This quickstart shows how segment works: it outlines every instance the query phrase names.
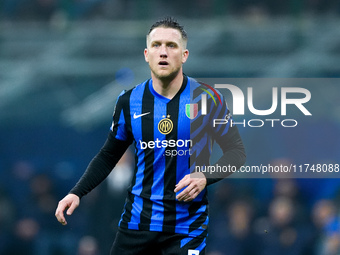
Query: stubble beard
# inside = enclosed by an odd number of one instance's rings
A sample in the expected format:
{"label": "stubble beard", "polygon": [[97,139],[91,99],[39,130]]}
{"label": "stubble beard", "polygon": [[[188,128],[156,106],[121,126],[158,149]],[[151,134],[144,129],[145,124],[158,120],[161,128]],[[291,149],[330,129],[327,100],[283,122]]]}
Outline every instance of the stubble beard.
{"label": "stubble beard", "polygon": [[168,83],[175,79],[175,78],[178,74],[180,72],[180,68],[177,69],[172,72],[171,73],[162,75],[163,74],[158,74],[158,73],[151,69],[151,71],[156,78],[165,83],[166,82]]}

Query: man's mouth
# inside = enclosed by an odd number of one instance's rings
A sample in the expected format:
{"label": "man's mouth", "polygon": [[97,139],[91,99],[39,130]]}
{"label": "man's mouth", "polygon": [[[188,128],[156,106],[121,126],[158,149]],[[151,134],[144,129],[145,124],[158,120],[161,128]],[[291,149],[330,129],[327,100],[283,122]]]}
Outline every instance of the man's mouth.
{"label": "man's mouth", "polygon": [[166,61],[161,61],[160,60],[159,65],[163,66],[167,66],[168,64],[168,62]]}

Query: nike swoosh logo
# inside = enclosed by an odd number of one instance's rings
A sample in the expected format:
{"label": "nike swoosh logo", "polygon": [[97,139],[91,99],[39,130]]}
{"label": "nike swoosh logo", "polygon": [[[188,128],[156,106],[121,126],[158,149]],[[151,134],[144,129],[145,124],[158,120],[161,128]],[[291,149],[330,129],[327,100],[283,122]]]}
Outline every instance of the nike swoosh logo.
{"label": "nike swoosh logo", "polygon": [[133,118],[136,119],[143,116],[150,114],[150,112],[145,113],[137,115],[138,114],[134,113]]}

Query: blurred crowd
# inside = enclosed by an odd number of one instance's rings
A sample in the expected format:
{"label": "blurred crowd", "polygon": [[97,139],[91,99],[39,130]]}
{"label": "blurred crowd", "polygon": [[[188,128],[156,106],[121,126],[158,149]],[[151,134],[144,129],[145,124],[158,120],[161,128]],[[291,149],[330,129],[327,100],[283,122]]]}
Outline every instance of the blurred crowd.
{"label": "blurred crowd", "polygon": [[[209,188],[211,218],[207,251],[207,255],[340,255],[340,219],[339,215],[340,189],[339,181],[335,179],[253,179],[229,178],[214,185]],[[25,161],[18,161],[7,171],[1,171],[0,182],[0,254],[5,255],[75,255],[93,255],[108,254],[111,246],[124,203],[125,193],[132,171],[132,161],[131,154],[127,153],[104,183],[82,199],[80,206],[68,220],[68,226],[61,226],[54,217],[57,202],[71,188],[80,172],[73,179],[65,180],[60,173],[65,173],[70,170],[65,162],[56,169],[47,169],[43,171],[36,168],[33,162]]]}
{"label": "blurred crowd", "polygon": [[[115,171],[106,182],[81,200],[81,204],[72,217],[68,217],[69,225],[63,226],[57,221],[54,215],[58,201],[64,196],[75,183],[79,173],[73,176],[65,176],[67,171],[72,172],[70,164],[65,162],[57,166],[51,166],[51,169],[39,169],[35,167],[34,163],[26,161],[17,161],[9,171],[1,171],[0,178],[0,253],[1,255],[91,255],[108,254],[113,240],[124,202],[124,194],[129,177],[130,168],[126,169],[123,159]],[[112,182],[116,183],[115,187],[111,187]]]}
{"label": "blurred crowd", "polygon": [[106,19],[133,19],[146,17],[159,18],[153,16],[162,9],[166,11],[168,15],[174,15],[189,18],[197,17],[210,18],[217,15],[234,14],[242,14],[251,12],[255,12],[266,15],[296,15],[302,12],[316,14],[333,13],[338,14],[340,11],[340,6],[339,1],[333,0],[291,0],[287,1],[283,0],[276,1],[264,0],[216,0],[212,1],[208,0],[196,0],[182,1],[178,0],[168,1],[160,1],[152,0],[148,1],[126,0],[2,0],[0,3],[0,14],[3,19],[11,21],[24,20],[35,20],[46,21],[63,16],[68,19],[72,20],[83,19],[89,19],[98,17]]}
{"label": "blurred crowd", "polygon": [[[335,180],[299,179],[268,179],[254,180],[240,179],[236,181],[227,181],[220,185],[215,193],[211,210],[211,219],[209,242],[209,255],[332,255],[340,254],[340,228],[339,205],[339,182]],[[328,185],[333,186],[334,196],[330,196],[325,193],[314,196],[309,194],[308,190],[303,190],[306,184],[322,193]],[[259,194],[260,189],[263,194]]]}

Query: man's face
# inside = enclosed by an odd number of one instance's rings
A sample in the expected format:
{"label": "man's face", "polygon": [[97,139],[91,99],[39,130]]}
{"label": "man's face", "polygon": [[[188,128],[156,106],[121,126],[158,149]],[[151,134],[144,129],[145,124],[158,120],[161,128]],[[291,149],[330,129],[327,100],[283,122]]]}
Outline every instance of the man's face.
{"label": "man's face", "polygon": [[189,54],[188,50],[185,48],[186,44],[182,38],[180,31],[176,29],[171,28],[157,27],[151,31],[147,38],[147,47],[144,51],[145,59],[149,64],[152,74],[157,78],[162,80],[174,78],[179,72],[182,72],[182,64],[186,62]]}

